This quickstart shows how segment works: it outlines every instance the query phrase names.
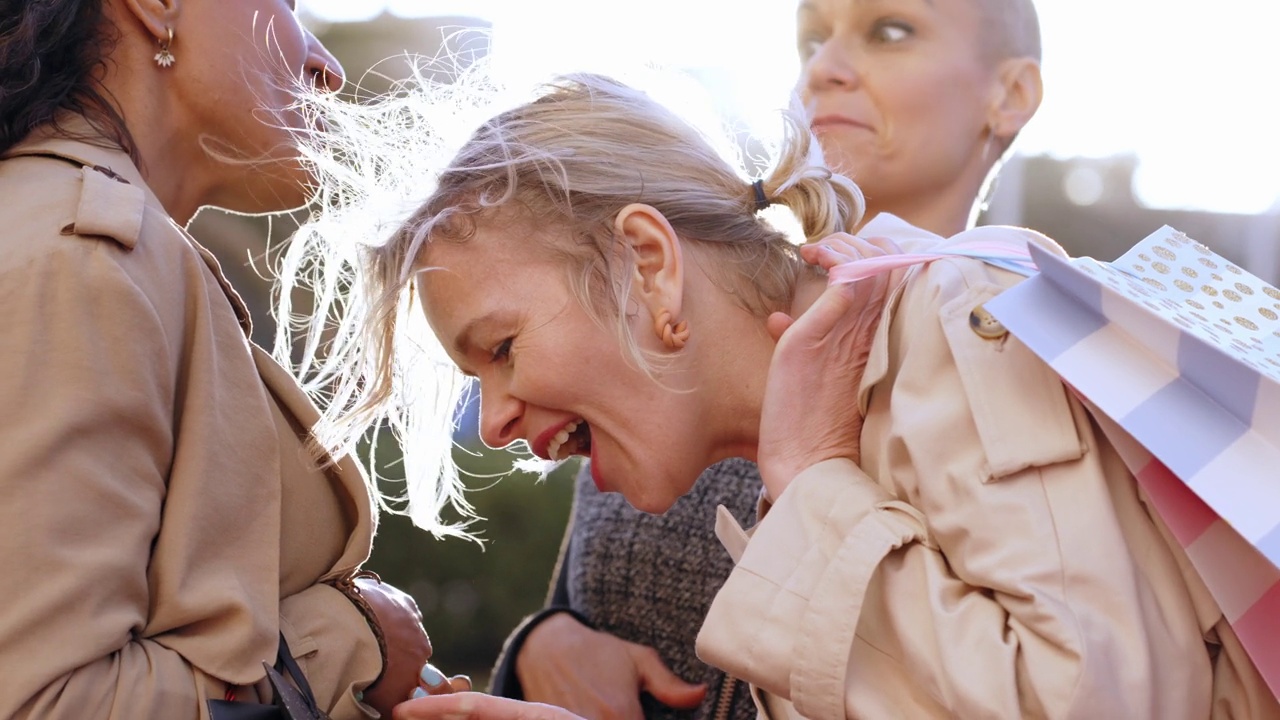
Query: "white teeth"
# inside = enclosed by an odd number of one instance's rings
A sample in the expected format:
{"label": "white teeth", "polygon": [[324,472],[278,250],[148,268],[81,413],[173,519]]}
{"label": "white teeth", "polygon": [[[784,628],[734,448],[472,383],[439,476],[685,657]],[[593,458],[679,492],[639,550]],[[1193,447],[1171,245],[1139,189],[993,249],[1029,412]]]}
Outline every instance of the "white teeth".
{"label": "white teeth", "polygon": [[563,445],[567,442],[571,434],[578,428],[582,421],[576,420],[569,423],[556,434],[551,440],[548,446],[548,454],[551,460],[556,461],[563,459],[559,455]]}

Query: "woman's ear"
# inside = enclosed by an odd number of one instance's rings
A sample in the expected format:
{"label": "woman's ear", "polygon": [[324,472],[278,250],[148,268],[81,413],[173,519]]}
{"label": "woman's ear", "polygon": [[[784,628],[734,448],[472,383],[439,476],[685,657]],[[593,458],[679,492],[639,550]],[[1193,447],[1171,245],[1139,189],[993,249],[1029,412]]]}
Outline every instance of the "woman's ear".
{"label": "woman's ear", "polygon": [[1021,131],[1034,115],[1042,102],[1043,88],[1039,62],[1030,57],[1014,57],[1000,61],[996,68],[996,90],[989,110],[988,125],[996,138],[1009,142]]}
{"label": "woman's ear", "polygon": [[122,0],[122,4],[127,11],[126,16],[131,17],[143,27],[158,41],[167,38],[170,29],[174,30],[183,0]]}
{"label": "woman's ear", "polygon": [[623,208],[615,218],[615,235],[623,244],[624,251],[629,252],[634,263],[632,297],[656,318],[664,309],[676,319],[680,318],[683,295],[684,269],[680,239],[664,215],[650,205],[634,203]]}

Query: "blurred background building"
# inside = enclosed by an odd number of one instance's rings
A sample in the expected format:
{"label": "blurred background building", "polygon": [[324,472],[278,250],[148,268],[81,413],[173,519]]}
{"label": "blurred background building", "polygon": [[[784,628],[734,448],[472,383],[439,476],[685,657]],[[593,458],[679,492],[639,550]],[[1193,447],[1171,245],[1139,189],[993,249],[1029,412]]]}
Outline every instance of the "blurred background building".
{"label": "blurred background building", "polygon": [[[1046,100],[1004,169],[981,222],[1031,226],[1058,240],[1073,254],[1109,260],[1164,224],[1173,225],[1271,283],[1280,279],[1280,115],[1264,80],[1280,62],[1280,49],[1268,36],[1280,22],[1280,5],[1249,0],[1220,0],[1211,7],[1188,0],[1038,0],[1044,34]],[[799,70],[794,51],[794,0],[652,0],[642,6],[569,0],[456,0],[300,0],[300,14],[343,64],[357,96],[372,97],[408,73],[407,55],[470,59],[486,56],[494,71],[514,82],[532,81],[566,69],[616,71],[649,61],[685,71],[704,90],[710,104],[738,127],[766,133]],[[484,678],[505,636],[521,616],[541,606],[569,509],[571,467],[540,481],[519,473],[498,481],[511,464],[507,453],[484,451],[475,436],[473,408],[459,435],[459,465],[474,474],[472,500],[487,521],[478,526],[488,549],[462,541],[436,542],[398,516],[384,519],[370,566],[417,597],[443,669]],[[269,348],[274,331],[269,312],[271,256],[267,248],[286,241],[296,223],[202,212],[191,230],[214,251],[256,315],[255,340]]]}

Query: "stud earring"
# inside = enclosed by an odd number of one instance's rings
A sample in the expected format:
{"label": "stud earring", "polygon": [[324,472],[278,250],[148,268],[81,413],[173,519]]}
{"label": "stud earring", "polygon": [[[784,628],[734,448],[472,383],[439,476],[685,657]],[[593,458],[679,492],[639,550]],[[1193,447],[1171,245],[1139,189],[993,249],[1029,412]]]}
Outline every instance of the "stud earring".
{"label": "stud earring", "polygon": [[154,56],[154,60],[159,67],[164,68],[168,68],[172,66],[176,60],[170,49],[174,38],[174,31],[170,26],[167,30],[167,39],[159,41],[160,49]]}
{"label": "stud earring", "polygon": [[673,325],[671,312],[663,308],[655,319],[654,331],[669,349],[678,350],[684,348],[690,335],[686,320]]}

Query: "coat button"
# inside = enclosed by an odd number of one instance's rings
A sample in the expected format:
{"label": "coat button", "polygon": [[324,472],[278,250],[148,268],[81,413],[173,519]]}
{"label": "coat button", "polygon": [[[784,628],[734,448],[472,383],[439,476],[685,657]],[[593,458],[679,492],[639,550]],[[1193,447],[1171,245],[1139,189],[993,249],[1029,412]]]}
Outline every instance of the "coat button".
{"label": "coat button", "polygon": [[1007,328],[981,305],[977,305],[970,313],[969,322],[971,329],[979,336],[985,339],[1000,339],[1008,334]]}

